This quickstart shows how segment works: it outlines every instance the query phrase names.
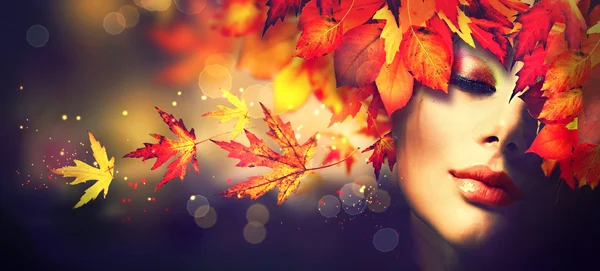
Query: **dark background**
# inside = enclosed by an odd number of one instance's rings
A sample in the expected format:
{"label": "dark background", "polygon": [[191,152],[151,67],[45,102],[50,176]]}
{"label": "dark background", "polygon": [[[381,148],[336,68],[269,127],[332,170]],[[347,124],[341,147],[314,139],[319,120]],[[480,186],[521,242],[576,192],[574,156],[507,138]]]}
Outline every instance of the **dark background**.
{"label": "dark background", "polygon": [[[2,128],[2,168],[5,176],[0,181],[0,225],[2,270],[107,270],[240,270],[413,270],[412,252],[407,222],[408,212],[401,200],[395,200],[389,210],[379,215],[369,212],[353,217],[341,212],[337,218],[326,219],[317,212],[297,214],[276,206],[272,197],[264,197],[256,201],[265,205],[270,211],[270,218],[267,224],[267,237],[260,245],[250,245],[240,234],[245,223],[245,213],[251,201],[232,201],[219,207],[217,224],[212,228],[204,230],[197,226],[184,208],[170,208],[169,212],[161,212],[152,217],[138,216],[132,223],[124,223],[119,219],[108,220],[98,216],[103,202],[91,202],[85,208],[71,209],[76,197],[57,201],[52,193],[20,189],[22,177],[14,172],[22,167],[23,148],[28,144],[17,127],[22,123],[14,114],[26,101],[18,90],[19,86],[31,81],[54,82],[65,78],[74,67],[63,59],[69,56],[68,41],[52,34],[43,52],[30,46],[25,39],[26,29],[35,24],[41,24],[52,30],[55,25],[48,13],[54,1],[36,1],[28,0],[3,2],[2,45],[3,75],[2,86],[2,121],[6,128]],[[585,189],[576,210],[561,210],[573,214],[576,220],[568,230],[574,235],[548,251],[523,256],[527,259],[521,267],[540,260],[549,264],[543,269],[576,270],[593,270],[599,254],[600,226],[598,191],[593,194]],[[399,232],[400,244],[395,250],[385,253],[377,251],[372,244],[373,235],[381,226],[395,229]],[[387,180],[382,180],[382,185],[394,199],[401,199],[399,188]],[[168,193],[179,199],[189,196],[177,181]],[[45,78],[31,78],[30,70],[45,71]],[[186,200],[173,200],[169,206],[184,206]],[[149,63],[160,58],[149,53]],[[22,61],[31,58],[33,53],[38,61]],[[533,265],[530,270],[542,269],[540,265]],[[335,188],[326,188],[329,194],[335,193]],[[65,93],[51,93],[59,96]]]}

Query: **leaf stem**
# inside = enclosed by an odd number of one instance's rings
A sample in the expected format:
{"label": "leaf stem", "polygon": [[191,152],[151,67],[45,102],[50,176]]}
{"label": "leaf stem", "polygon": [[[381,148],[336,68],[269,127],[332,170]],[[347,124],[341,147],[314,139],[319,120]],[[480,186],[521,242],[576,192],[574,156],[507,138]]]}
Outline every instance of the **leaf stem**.
{"label": "leaf stem", "polygon": [[334,166],[339,164],[345,161],[354,155],[360,148],[361,147],[357,147],[354,151],[343,159],[334,163],[318,167],[314,168],[310,168],[304,170],[306,171],[312,171],[326,168]]}

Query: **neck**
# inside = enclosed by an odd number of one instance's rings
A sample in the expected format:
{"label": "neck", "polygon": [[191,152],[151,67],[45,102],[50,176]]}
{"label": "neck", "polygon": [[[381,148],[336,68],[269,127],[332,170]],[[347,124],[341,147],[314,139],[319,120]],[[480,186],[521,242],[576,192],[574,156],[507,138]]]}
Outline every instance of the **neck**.
{"label": "neck", "polygon": [[415,255],[414,256],[422,271],[437,270],[455,270],[459,269],[459,252],[454,248],[435,231],[435,230],[425,223],[412,212],[411,213],[410,218],[413,241],[416,247]]}

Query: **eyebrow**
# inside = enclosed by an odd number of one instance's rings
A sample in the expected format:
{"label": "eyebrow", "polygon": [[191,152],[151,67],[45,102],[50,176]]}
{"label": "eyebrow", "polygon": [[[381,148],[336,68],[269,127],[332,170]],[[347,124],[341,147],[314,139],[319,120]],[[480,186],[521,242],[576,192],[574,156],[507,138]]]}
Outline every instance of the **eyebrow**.
{"label": "eyebrow", "polygon": [[[485,60],[475,55],[459,50],[455,56],[455,61],[455,63],[459,63],[459,66],[463,61],[456,61],[457,60],[462,58],[471,60],[473,63],[473,68],[469,68],[464,75],[471,77],[475,80],[484,82],[493,86],[497,85],[496,84],[496,80],[494,76],[494,73]],[[458,69],[458,71],[464,71],[463,67],[460,66],[456,67],[452,67]]]}

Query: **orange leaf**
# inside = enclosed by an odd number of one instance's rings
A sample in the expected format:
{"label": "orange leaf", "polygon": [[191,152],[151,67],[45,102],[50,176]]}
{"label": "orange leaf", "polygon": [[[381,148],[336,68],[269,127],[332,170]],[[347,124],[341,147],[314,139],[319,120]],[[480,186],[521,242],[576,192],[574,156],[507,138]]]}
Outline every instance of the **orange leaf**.
{"label": "orange leaf", "polygon": [[[453,60],[453,54],[452,43],[449,30],[445,27],[421,27],[415,28],[411,27],[403,36],[404,37],[400,45],[400,54],[403,62],[409,72],[413,75],[416,80],[433,89],[441,90],[448,94],[448,82],[450,77]],[[441,20],[437,17],[433,17],[432,21]]]}
{"label": "orange leaf", "polygon": [[291,22],[284,22],[273,27],[273,30],[262,37],[259,33],[254,33],[249,35],[244,38],[237,65],[237,68],[241,70],[248,70],[252,76],[258,79],[265,80],[270,79],[291,61],[295,50],[297,29],[295,24]]}
{"label": "orange leaf", "polygon": [[230,36],[243,36],[249,33],[259,30],[265,19],[263,6],[256,4],[254,0],[224,0],[220,9],[215,15],[215,19],[217,20],[217,24],[220,28],[223,35]]}
{"label": "orange leaf", "polygon": [[396,110],[404,107],[408,102],[412,96],[414,80],[413,78],[405,68],[400,56],[396,55],[393,62],[389,65],[384,65],[376,80],[377,87],[382,101],[389,116]]}
{"label": "orange leaf", "polygon": [[344,162],[346,167],[347,174],[350,174],[353,164],[357,161],[354,157],[354,152],[356,149],[348,140],[348,138],[342,134],[323,134],[321,135],[330,135],[334,138],[332,143],[328,146],[329,152],[325,156],[321,164],[328,164],[339,161],[345,158]]}
{"label": "orange leaf", "polygon": [[229,142],[212,140],[216,145],[229,152],[228,157],[239,159],[238,167],[253,167],[260,166],[272,168],[271,172],[257,176],[253,176],[237,184],[218,195],[241,198],[248,197],[255,200],[276,187],[280,187],[276,204],[281,205],[289,196],[297,190],[301,180],[308,171],[307,167],[309,162],[315,154],[316,141],[315,134],[302,145],[298,144],[290,122],[284,123],[279,116],[273,116],[265,106],[261,104],[265,116],[264,120],[269,128],[267,135],[281,147],[283,154],[278,153],[269,148],[265,142],[248,131],[244,130],[251,145],[247,147],[233,140]]}
{"label": "orange leaf", "polygon": [[556,58],[550,66],[546,74],[544,84],[541,90],[552,93],[557,93],[567,91],[581,86],[584,81],[588,78],[591,70],[590,58],[579,51],[567,51],[556,57]]}
{"label": "orange leaf", "polygon": [[343,86],[362,87],[367,85],[375,80],[385,60],[386,54],[384,48],[384,40],[379,37],[383,28],[383,24],[379,24],[369,24],[356,27],[344,35],[341,43],[335,51],[334,56],[334,63],[337,86]]}
{"label": "orange leaf", "polygon": [[388,162],[389,169],[393,171],[393,167],[396,162],[396,153],[395,142],[390,132],[384,136],[379,138],[375,143],[363,151],[363,153],[372,150],[374,151],[368,160],[368,163],[373,163],[374,171],[377,180],[379,177],[380,171],[385,159],[387,158]]}
{"label": "orange leaf", "polygon": [[335,123],[341,123],[346,120],[348,116],[355,117],[360,110],[362,103],[377,91],[373,83],[361,88],[346,87],[341,87],[336,91],[344,97],[344,106],[341,111],[337,113],[333,113],[328,127],[330,127]]}
{"label": "orange leaf", "polygon": [[172,162],[167,167],[168,169],[162,180],[160,181],[155,190],[157,190],[174,178],[178,176],[183,180],[188,165],[191,161],[196,173],[199,173],[198,162],[196,155],[196,137],[193,129],[188,131],[185,126],[182,119],[177,120],[174,116],[163,111],[156,107],[156,109],[163,120],[169,127],[169,128],[180,140],[172,140],[156,133],[151,135],[159,141],[158,144],[144,143],[145,147],[137,149],[125,155],[123,158],[142,158],[142,161],[153,158],[158,158],[150,170],[155,170],[166,162],[171,158],[179,154],[179,157]]}
{"label": "orange leaf", "polygon": [[342,28],[340,23],[327,20],[313,20],[304,28],[302,33],[299,38],[296,49],[296,56],[298,56],[306,59],[310,59],[326,55],[334,51],[341,42],[342,40]]}
{"label": "orange leaf", "polygon": [[425,26],[426,21],[435,15],[435,4],[436,4],[434,0],[401,0],[400,17],[400,28],[405,38],[406,36],[406,32],[412,27],[418,28],[420,26]]}
{"label": "orange leaf", "polygon": [[544,104],[538,117],[539,119],[543,119],[545,123],[561,123],[565,124],[571,122],[582,110],[582,88],[578,88],[573,90],[557,93],[552,93]]}
{"label": "orange leaf", "polygon": [[333,9],[333,14],[322,15],[317,5],[316,1],[310,1],[302,10],[298,24],[298,28],[302,30],[311,22],[314,20],[320,20],[329,19],[341,23],[342,32],[345,33],[355,27],[363,24],[367,21],[372,18],[373,14],[383,5],[384,0],[342,0],[340,5],[336,5]]}
{"label": "orange leaf", "polygon": [[577,144],[577,130],[570,130],[559,124],[548,124],[541,130],[530,147],[526,152],[532,152],[537,154],[541,157],[545,159],[560,160],[568,157],[571,155],[573,147]]}
{"label": "orange leaf", "polygon": [[580,188],[588,183],[593,190],[596,187],[600,181],[600,145],[597,145],[588,143],[584,143],[578,145],[573,152],[572,163],[574,175],[577,178]]}

